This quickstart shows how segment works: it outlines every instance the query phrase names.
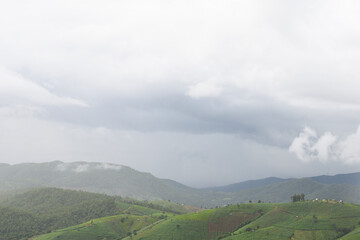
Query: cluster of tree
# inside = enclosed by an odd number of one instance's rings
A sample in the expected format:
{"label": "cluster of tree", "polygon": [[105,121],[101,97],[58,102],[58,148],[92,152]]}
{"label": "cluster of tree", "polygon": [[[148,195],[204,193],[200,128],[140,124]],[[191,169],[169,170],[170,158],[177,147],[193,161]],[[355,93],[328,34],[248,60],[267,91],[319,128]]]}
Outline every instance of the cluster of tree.
{"label": "cluster of tree", "polygon": [[32,214],[22,210],[16,209],[9,207],[0,207],[0,240],[4,240],[27,239],[32,236],[44,230],[39,225],[40,219]]}
{"label": "cluster of tree", "polygon": [[351,232],[351,231],[355,229],[355,226],[347,227],[336,227],[335,225],[336,234],[337,236],[335,237],[339,238]]}
{"label": "cluster of tree", "polygon": [[305,201],[305,194],[303,193],[299,194],[295,194],[292,196],[291,197],[292,202]]}

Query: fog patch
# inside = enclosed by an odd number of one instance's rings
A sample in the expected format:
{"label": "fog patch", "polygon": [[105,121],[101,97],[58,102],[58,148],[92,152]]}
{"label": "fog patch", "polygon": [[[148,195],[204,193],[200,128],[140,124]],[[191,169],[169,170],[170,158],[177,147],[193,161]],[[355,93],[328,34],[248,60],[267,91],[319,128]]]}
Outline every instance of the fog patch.
{"label": "fog patch", "polygon": [[107,163],[100,163],[102,164],[98,164],[94,167],[97,169],[108,170],[121,170],[122,166],[120,165],[111,164]]}
{"label": "fog patch", "polygon": [[63,163],[59,164],[58,164],[55,169],[55,170],[60,171],[64,171],[68,170],[69,164]]}
{"label": "fog patch", "polygon": [[81,172],[85,172],[89,170],[89,164],[80,164],[82,165],[78,165],[75,169],[72,170],[79,173]]}
{"label": "fog patch", "polygon": [[194,84],[188,87],[188,92],[187,90],[186,95],[196,99],[207,97],[216,97],[221,95],[223,91],[223,88],[220,86],[214,83],[210,82],[199,82],[201,83]]}
{"label": "fog patch", "polygon": [[55,169],[57,171],[72,171],[77,173],[86,172],[90,170],[113,170],[118,171],[122,169],[122,166],[120,165],[105,163],[89,163],[91,164],[85,163],[60,163],[62,164],[58,164]]}

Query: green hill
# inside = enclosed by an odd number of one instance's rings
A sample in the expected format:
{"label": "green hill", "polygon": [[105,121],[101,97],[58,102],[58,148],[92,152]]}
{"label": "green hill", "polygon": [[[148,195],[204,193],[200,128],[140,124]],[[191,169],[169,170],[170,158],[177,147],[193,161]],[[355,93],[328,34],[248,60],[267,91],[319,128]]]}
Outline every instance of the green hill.
{"label": "green hill", "polygon": [[242,239],[265,239],[269,240],[294,239],[304,240],[319,239],[336,239],[343,236],[345,239],[358,236],[358,229],[360,217],[360,207],[356,205],[325,202],[300,202],[296,203],[272,204],[247,204],[235,205],[219,209],[215,209],[195,214],[176,216],[160,224],[152,229],[137,235],[134,239],[219,239],[221,238],[229,240]]}
{"label": "green hill", "polygon": [[246,190],[236,193],[234,193],[235,197],[233,197],[241,202],[244,202],[250,200],[254,201],[261,200],[267,202],[286,202],[290,201],[289,195],[290,196],[297,192],[305,194],[307,199],[313,199],[317,198],[322,199],[331,199],[344,200],[347,202],[360,203],[360,190],[359,186],[344,184],[325,184],[317,182],[309,178],[305,178],[301,179],[294,179],[289,181],[271,184],[258,188]]}
{"label": "green hill", "polygon": [[[184,205],[180,205],[169,201],[160,201],[150,202],[118,197],[113,197],[101,194],[91,193],[80,191],[51,188],[32,189],[18,194],[3,195],[0,204],[0,239],[20,239],[49,232],[54,230],[76,225],[102,217],[126,214],[125,219],[139,217],[140,220],[144,216],[152,218],[152,222],[164,218],[164,215],[187,213],[197,210]],[[135,230],[139,228],[136,227],[129,230]]]}
{"label": "green hill", "polygon": [[[0,232],[2,233],[0,239],[20,239],[20,236],[32,236],[36,234],[47,232],[52,230],[74,225],[87,221],[91,219],[119,214],[119,210],[117,206],[114,198],[104,195],[77,191],[47,188],[35,189],[21,194],[13,195],[3,199],[0,203]],[[18,237],[11,238],[16,233]]]}
{"label": "green hill", "polygon": [[66,240],[70,239],[75,240],[81,240],[85,239],[89,240],[108,239],[106,240],[115,239],[122,239],[131,234],[135,234],[142,229],[150,225],[156,224],[156,222],[161,221],[160,218],[161,215],[152,217],[148,216],[122,215],[115,216],[107,217],[97,219],[78,225],[64,229],[54,231],[51,233],[33,238],[35,240],[49,240],[53,239],[62,240]]}
{"label": "green hill", "polygon": [[[339,239],[359,239],[360,233],[360,206],[352,204],[341,204],[336,202],[307,201],[303,202],[274,204],[255,203],[249,204],[239,204],[182,215],[168,215],[160,219],[159,215],[137,217],[129,214],[128,219],[136,219],[137,225],[130,225],[119,220],[127,215],[99,219],[84,224],[57,231],[35,238],[36,240],[69,239],[102,239],[113,240],[117,239],[150,240],[156,239],[169,240],[183,240],[194,239],[198,240],[221,239],[232,240],[245,239],[289,240],[287,239],[307,240],[318,239],[322,240]],[[129,237],[125,236],[131,233]]]}

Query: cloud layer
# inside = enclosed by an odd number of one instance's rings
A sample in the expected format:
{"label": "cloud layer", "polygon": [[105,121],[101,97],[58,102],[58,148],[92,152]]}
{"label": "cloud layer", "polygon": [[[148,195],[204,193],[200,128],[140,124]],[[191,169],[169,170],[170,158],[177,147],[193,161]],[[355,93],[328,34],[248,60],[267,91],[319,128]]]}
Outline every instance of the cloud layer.
{"label": "cloud layer", "polygon": [[[160,0],[118,1],[114,0],[104,1],[37,0],[33,1],[4,1],[0,3],[0,154],[3,161],[11,162],[60,160],[65,161],[95,161],[114,162],[193,184],[220,183],[275,175],[288,177],[360,170],[358,158],[358,134],[351,133],[360,121],[359,69],[360,53],[360,3],[356,1],[328,1],[306,0],[301,2],[269,0],[219,1],[166,1]],[[307,125],[324,134],[320,136],[308,127],[297,137],[300,128]],[[289,144],[296,155],[288,153]],[[194,171],[191,179],[188,171]]]}
{"label": "cloud layer", "polygon": [[3,69],[0,68],[0,98],[3,104],[5,103],[10,104],[33,104],[43,106],[76,106],[87,107],[88,105],[84,102],[80,100],[69,97],[61,97],[54,94],[44,87],[37,84],[23,77],[18,73]]}

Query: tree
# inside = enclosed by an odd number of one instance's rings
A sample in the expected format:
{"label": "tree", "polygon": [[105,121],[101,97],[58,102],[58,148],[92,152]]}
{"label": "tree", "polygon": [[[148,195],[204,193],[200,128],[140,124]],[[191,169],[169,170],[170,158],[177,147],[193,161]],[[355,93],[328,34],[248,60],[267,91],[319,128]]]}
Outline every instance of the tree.
{"label": "tree", "polygon": [[305,201],[305,194],[303,193],[301,193],[300,197],[300,201]]}
{"label": "tree", "polygon": [[292,201],[292,202],[305,201],[305,194],[303,193],[301,194],[294,194],[294,195],[290,197]]}

